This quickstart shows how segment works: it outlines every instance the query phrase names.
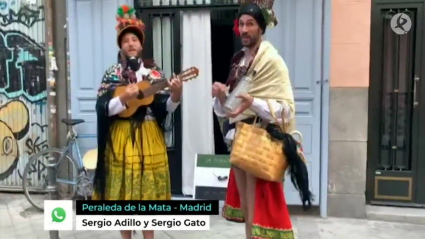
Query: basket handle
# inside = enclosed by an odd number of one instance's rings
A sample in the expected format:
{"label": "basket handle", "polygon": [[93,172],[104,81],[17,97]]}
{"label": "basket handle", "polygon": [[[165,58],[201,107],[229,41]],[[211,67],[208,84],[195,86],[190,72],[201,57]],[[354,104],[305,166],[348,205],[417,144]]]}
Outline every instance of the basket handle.
{"label": "basket handle", "polygon": [[283,119],[282,118],[282,122],[283,123],[279,124],[275,114],[274,109],[270,101],[271,100],[267,100],[267,103],[272,117],[275,122],[275,124],[277,124],[280,128],[282,131],[282,132],[286,133],[287,130],[286,129],[285,124]]}
{"label": "basket handle", "polygon": [[300,143],[301,145],[303,141],[303,137],[301,132],[297,130],[295,130],[291,132],[291,134],[292,136],[297,135],[299,136],[300,140],[299,144]]}

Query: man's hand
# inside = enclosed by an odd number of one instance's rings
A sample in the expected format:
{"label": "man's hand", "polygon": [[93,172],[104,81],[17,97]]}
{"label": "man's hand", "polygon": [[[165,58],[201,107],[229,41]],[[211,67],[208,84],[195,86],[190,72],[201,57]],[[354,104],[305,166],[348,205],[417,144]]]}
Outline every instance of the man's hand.
{"label": "man's hand", "polygon": [[173,75],[169,82],[169,86],[171,90],[171,100],[175,103],[179,102],[181,98],[182,92],[182,83],[179,77],[174,74]]}
{"label": "man's hand", "polygon": [[221,104],[225,104],[224,103],[226,99],[227,88],[226,85],[219,82],[214,82],[212,86],[212,96],[218,98]]}
{"label": "man's hand", "polygon": [[124,104],[129,100],[133,99],[137,97],[139,93],[139,89],[137,85],[138,84],[131,84],[127,86],[126,89],[125,93],[122,95],[120,97],[121,102]]}
{"label": "man's hand", "polygon": [[239,95],[236,97],[242,99],[241,104],[234,112],[229,113],[228,115],[230,118],[234,118],[236,117],[247,109],[250,108],[254,100],[255,99],[251,96],[247,94],[242,94],[244,95]]}

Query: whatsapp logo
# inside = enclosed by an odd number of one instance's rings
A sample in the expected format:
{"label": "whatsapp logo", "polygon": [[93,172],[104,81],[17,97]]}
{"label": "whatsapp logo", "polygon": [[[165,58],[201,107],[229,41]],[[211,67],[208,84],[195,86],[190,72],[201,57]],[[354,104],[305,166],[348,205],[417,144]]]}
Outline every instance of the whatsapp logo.
{"label": "whatsapp logo", "polygon": [[56,207],[58,208],[53,209],[51,214],[52,218],[53,223],[54,222],[58,222],[59,223],[64,221],[66,217],[66,213],[64,209],[60,207]]}

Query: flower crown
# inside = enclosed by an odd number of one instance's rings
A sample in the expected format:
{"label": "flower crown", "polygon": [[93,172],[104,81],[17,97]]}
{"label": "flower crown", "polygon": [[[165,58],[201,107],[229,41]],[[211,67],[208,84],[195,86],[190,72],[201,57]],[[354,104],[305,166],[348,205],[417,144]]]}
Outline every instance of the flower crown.
{"label": "flower crown", "polygon": [[143,22],[136,17],[135,13],[135,9],[126,5],[122,5],[122,6],[118,8],[117,13],[116,19],[118,22],[116,29],[119,33],[120,32],[125,28],[132,26],[140,28],[140,30],[144,31],[145,30],[145,26]]}

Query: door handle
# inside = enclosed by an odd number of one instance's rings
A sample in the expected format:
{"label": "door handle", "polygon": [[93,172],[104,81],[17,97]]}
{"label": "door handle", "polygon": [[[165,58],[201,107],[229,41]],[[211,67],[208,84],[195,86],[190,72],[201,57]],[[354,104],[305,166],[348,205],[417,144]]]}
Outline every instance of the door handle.
{"label": "door handle", "polygon": [[416,94],[417,90],[417,82],[419,82],[420,78],[415,75],[414,80],[413,96],[413,105],[414,109],[418,104],[419,106],[419,101],[418,103]]}

